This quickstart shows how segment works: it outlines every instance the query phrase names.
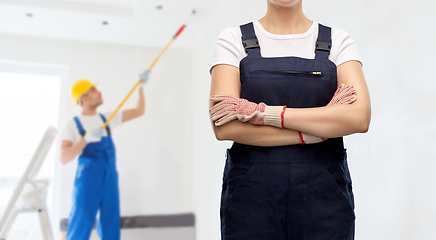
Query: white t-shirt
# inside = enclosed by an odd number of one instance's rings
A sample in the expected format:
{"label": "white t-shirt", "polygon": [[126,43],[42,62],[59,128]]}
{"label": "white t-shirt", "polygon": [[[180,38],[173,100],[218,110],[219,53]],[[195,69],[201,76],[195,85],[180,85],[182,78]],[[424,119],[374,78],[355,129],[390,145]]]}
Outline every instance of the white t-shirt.
{"label": "white t-shirt", "polygon": [[[74,144],[78,142],[82,137],[79,132],[77,125],[73,118],[71,118],[65,122],[64,126],[61,133],[61,140],[66,140],[71,142]],[[86,132],[90,132],[95,129],[101,127],[104,123],[100,115],[98,113],[92,116],[77,115],[83,127]],[[109,127],[111,131],[122,124],[122,113],[117,113],[114,117],[109,124]],[[113,112],[103,113],[104,117],[108,119]],[[106,129],[103,133],[103,136],[107,136],[107,132]]]}
{"label": "white t-shirt", "polygon": [[[258,21],[253,22],[255,33],[259,42],[262,57],[266,58],[271,57],[297,57],[311,59],[315,59],[315,47],[318,36],[318,23],[315,21],[307,32],[300,34],[278,35],[267,32]],[[247,56],[241,40],[242,35],[240,27],[230,27],[221,32],[218,39],[211,68],[216,65],[221,64],[228,64],[239,68],[239,64],[240,60]],[[332,28],[331,36],[332,40],[332,47],[330,52],[329,59],[338,66],[345,62],[353,60],[361,61],[360,55],[353,39],[348,33],[340,29]]]}

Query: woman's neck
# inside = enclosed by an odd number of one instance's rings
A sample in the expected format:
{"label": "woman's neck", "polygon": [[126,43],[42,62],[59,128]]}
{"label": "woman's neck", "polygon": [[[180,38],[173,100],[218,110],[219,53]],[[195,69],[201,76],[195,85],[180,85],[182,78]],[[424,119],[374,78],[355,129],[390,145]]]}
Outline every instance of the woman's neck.
{"label": "woman's neck", "polygon": [[294,34],[299,34],[304,33],[311,27],[313,22],[306,17],[303,12],[302,7],[302,1],[300,1],[292,7],[281,7],[274,4],[268,1],[268,9],[266,15],[258,21],[263,27],[267,31],[273,34],[281,35]]}

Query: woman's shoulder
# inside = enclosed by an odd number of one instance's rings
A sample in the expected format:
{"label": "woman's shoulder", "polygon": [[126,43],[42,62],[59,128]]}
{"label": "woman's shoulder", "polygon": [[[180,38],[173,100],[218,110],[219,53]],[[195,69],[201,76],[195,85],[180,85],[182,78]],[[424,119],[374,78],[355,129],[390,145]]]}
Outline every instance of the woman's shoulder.
{"label": "woman's shoulder", "polygon": [[331,36],[333,41],[342,41],[348,38],[351,38],[351,35],[346,31],[340,28],[335,27],[331,27]]}
{"label": "woman's shoulder", "polygon": [[337,65],[339,65],[347,61],[356,60],[362,62],[360,56],[359,52],[354,40],[350,34],[346,31],[340,28],[331,27],[331,37],[332,41],[331,58],[333,62]]}
{"label": "woman's shoulder", "polygon": [[228,27],[226,28],[222,31],[221,32],[219,36],[220,39],[226,39],[233,40],[240,39],[242,35],[241,31],[239,27],[240,26],[231,26],[233,27]]}
{"label": "woman's shoulder", "polygon": [[350,34],[346,31],[340,28],[335,27],[331,27],[331,37],[333,45],[335,45],[340,46],[345,44],[343,43],[354,44],[354,40]]}
{"label": "woman's shoulder", "polygon": [[214,57],[212,63],[211,69],[216,65],[221,64],[225,64],[234,66],[239,68],[239,62],[246,54],[243,46],[241,40],[241,35],[242,37],[241,31],[239,27],[227,27],[219,35],[215,50]]}

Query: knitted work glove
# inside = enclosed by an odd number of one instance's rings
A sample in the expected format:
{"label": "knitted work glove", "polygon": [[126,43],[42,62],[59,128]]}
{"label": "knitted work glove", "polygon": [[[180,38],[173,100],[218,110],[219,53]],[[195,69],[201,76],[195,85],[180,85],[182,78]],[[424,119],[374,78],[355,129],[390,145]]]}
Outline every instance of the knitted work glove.
{"label": "knitted work glove", "polygon": [[209,110],[211,116],[211,120],[214,121],[216,126],[221,126],[229,122],[237,119],[242,122],[248,122],[252,124],[263,125],[267,125],[274,126],[279,128],[283,128],[283,116],[286,106],[268,106],[262,102],[258,104],[249,101],[245,99],[239,98],[229,95],[215,95],[210,98],[213,102],[219,102]]}
{"label": "knitted work glove", "polygon": [[[350,104],[357,100],[356,91],[353,89],[351,84],[349,85],[341,84],[336,91],[333,97],[329,103],[328,102],[327,106],[333,105],[346,104]],[[322,138],[308,134],[299,132],[301,140],[303,145],[306,144],[310,144],[322,142],[327,140],[329,138]]]}
{"label": "knitted work glove", "polygon": [[341,84],[336,91],[332,99],[327,106],[333,105],[344,104],[350,104],[357,100],[356,92],[350,83],[350,85]]}

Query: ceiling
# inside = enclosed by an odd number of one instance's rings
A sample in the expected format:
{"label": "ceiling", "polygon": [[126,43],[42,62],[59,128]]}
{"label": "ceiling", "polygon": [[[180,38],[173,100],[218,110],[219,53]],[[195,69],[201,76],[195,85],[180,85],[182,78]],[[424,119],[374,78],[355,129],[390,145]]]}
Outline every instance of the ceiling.
{"label": "ceiling", "polygon": [[192,11],[196,9],[196,14],[191,17],[187,27],[175,45],[182,46],[189,46],[193,39],[200,37],[201,29],[205,27],[213,18],[230,0],[215,1],[211,0],[0,0],[0,33],[16,34],[77,40],[160,47],[166,44],[182,24],[186,22]]}

